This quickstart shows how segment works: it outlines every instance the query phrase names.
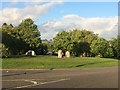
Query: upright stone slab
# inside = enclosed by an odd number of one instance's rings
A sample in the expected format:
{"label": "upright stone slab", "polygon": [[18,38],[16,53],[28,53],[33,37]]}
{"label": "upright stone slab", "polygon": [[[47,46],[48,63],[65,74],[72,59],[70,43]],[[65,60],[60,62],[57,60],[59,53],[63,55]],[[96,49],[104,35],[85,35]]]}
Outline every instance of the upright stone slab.
{"label": "upright stone slab", "polygon": [[35,56],[36,54],[35,55],[35,51],[31,50],[28,50],[25,55],[30,56]]}
{"label": "upright stone slab", "polygon": [[58,50],[58,58],[62,58],[62,50]]}
{"label": "upright stone slab", "polygon": [[33,50],[32,52],[32,56],[35,56],[35,52]]}
{"label": "upright stone slab", "polygon": [[70,52],[68,51],[66,51],[65,56],[69,58],[70,56]]}

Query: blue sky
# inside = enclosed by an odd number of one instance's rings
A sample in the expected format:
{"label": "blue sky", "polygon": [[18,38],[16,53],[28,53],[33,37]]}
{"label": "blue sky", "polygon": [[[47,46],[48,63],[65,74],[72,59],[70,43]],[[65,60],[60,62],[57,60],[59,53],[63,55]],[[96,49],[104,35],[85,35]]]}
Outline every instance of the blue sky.
{"label": "blue sky", "polygon": [[100,2],[102,3],[98,2],[65,2],[65,3],[55,6],[50,9],[49,8],[48,14],[44,15],[43,14],[39,22],[38,23],[44,22],[43,23],[49,20],[54,20],[59,19],[64,16],[70,14],[76,14],[82,17],[104,17],[117,16],[118,14],[118,3],[112,2]]}
{"label": "blue sky", "polygon": [[[37,23],[39,24],[40,22],[40,24],[46,22],[50,20],[54,20],[59,19],[64,16],[70,14],[76,14],[82,17],[104,17],[117,16],[118,14],[118,3],[116,2],[64,2],[64,3],[57,5],[56,5],[53,7],[49,9],[48,10],[47,14],[42,15],[40,16],[41,18],[38,17]],[[14,4],[11,5],[10,2],[2,2],[2,6],[4,7],[0,8],[0,10],[2,10],[7,7],[13,8],[11,7],[20,8],[24,8],[26,4],[27,3],[21,2]],[[29,4],[28,2],[27,4]]]}
{"label": "blue sky", "polygon": [[50,39],[54,37],[58,32],[64,29],[64,30],[79,29],[87,29],[99,34],[100,37],[103,37],[107,39],[110,39],[117,36],[117,25],[118,7],[118,2],[56,2],[39,2],[35,3],[23,2],[2,2],[2,7],[0,7],[0,14],[2,14],[2,16],[0,18],[0,24],[1,26],[3,22],[11,23],[14,25],[18,25],[21,21],[22,20],[26,18],[32,18],[38,26],[39,29],[41,33],[41,38],[46,39]]}

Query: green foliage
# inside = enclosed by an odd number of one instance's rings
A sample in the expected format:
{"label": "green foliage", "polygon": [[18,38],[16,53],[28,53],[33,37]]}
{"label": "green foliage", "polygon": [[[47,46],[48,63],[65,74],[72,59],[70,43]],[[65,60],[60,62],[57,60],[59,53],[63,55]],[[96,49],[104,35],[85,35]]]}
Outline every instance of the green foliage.
{"label": "green foliage", "polygon": [[113,51],[110,45],[109,41],[105,40],[107,39],[102,38],[98,38],[98,39],[92,42],[91,47],[91,51],[94,55],[98,55],[102,57],[113,57]]}
{"label": "green foliage", "polygon": [[72,45],[71,38],[69,32],[65,31],[62,31],[58,33],[54,39],[53,37],[53,42],[54,46],[53,47],[56,52],[58,49],[62,49],[63,51],[67,51],[65,50],[71,51],[72,49],[73,43]]}
{"label": "green foliage", "polygon": [[117,58],[120,59],[120,36],[119,34],[117,39],[118,41],[117,45],[119,46],[117,46],[118,50],[116,50],[117,52]]}
{"label": "green foliage", "polygon": [[116,56],[119,60],[120,58],[120,36],[119,34],[117,38],[113,38],[111,41],[111,47],[113,48],[113,52],[115,58]]}
{"label": "green foliage", "polygon": [[45,52],[46,50],[45,54],[48,52],[54,52],[54,47],[53,49],[54,45],[52,40],[50,40],[44,39],[46,40],[42,40],[42,43],[44,46],[45,51],[44,49]]}
{"label": "green foliage", "polygon": [[40,45],[41,46],[35,49],[36,54],[41,55],[47,55],[45,54],[49,51],[48,50],[47,44],[43,43]]}
{"label": "green foliage", "polygon": [[[9,51],[11,54],[15,54],[17,52],[15,52],[17,47],[17,43],[19,40],[15,37],[14,33],[15,31],[13,26],[11,25],[7,25],[5,22],[2,26],[1,30],[2,32],[2,42],[0,43],[2,43],[6,46],[4,47],[8,47]],[[19,45],[20,45],[20,44],[19,43]]]}
{"label": "green foliage", "polygon": [[0,31],[2,31],[2,44],[3,42],[5,46],[8,47],[9,51],[11,55],[22,54],[23,54],[30,49],[35,50],[42,47],[39,46],[41,46],[41,42],[40,33],[37,27],[38,26],[34,24],[34,21],[29,18],[28,18],[24,20],[17,26],[15,28],[12,24],[8,25],[5,22],[2,26],[2,28],[0,28]]}
{"label": "green foliage", "polygon": [[54,50],[54,43],[51,39],[50,42],[49,40],[47,44],[48,50],[48,51],[52,52],[56,52]]}
{"label": "green foliage", "polygon": [[70,35],[72,42],[86,42],[90,44],[92,43],[92,41],[96,40],[98,38],[98,34],[94,34],[94,32],[86,30],[74,30],[70,32]]}
{"label": "green foliage", "polygon": [[90,45],[92,42],[93,41],[97,39],[98,38],[97,34],[94,34],[93,32],[85,30],[74,30],[69,32],[65,31],[62,31],[57,34],[53,39],[53,41],[54,47],[53,47],[56,52],[58,49],[62,49],[63,51],[63,52],[67,50],[71,52],[76,56],[84,55],[82,54],[85,53],[85,56],[88,56],[88,53],[90,56]]}
{"label": "green foliage", "polygon": [[[74,43],[73,52],[74,55],[76,56],[80,56],[80,55],[85,56],[89,56],[90,54],[90,44],[86,42],[82,42],[78,43]],[[85,54],[86,55],[84,55],[84,54]]]}
{"label": "green foliage", "polygon": [[107,50],[104,56],[105,57],[110,57],[108,58],[113,57],[114,57],[113,48],[109,47],[107,47]]}
{"label": "green foliage", "polygon": [[3,57],[8,57],[9,55],[8,48],[4,47],[6,46],[1,43],[0,44],[0,56]]}
{"label": "green foliage", "polygon": [[113,56],[116,57],[118,56],[118,39],[116,38],[112,38],[114,39],[110,40],[110,45],[112,49],[113,53]]}
{"label": "green foliage", "polygon": [[16,34],[20,34],[16,36],[19,36],[16,38],[20,38],[25,42],[27,43],[25,44],[28,44],[30,48],[35,49],[33,48],[39,47],[41,43],[40,34],[39,29],[38,31],[37,25],[35,25],[33,21],[29,18],[24,20],[18,25],[17,30],[18,33]]}
{"label": "green foliage", "polygon": [[9,55],[18,55],[25,54],[26,51],[30,50],[34,50],[36,54],[40,54],[45,55],[48,51],[55,52],[59,50],[57,49],[62,49],[63,52],[68,51],[70,51],[73,55],[78,56],[95,56],[99,55],[102,57],[116,57],[120,58],[120,36],[117,37],[119,38],[115,38],[109,41],[108,41],[103,38],[98,38],[98,34],[93,34],[95,33],[87,30],[79,30],[65,31],[64,30],[58,33],[52,40],[48,41],[49,40],[44,40],[42,41],[40,37],[41,36],[37,26],[32,19],[28,18],[24,20],[17,26],[13,26],[12,24],[8,25],[9,24],[5,23],[0,28],[0,35],[2,32],[2,40],[0,40],[0,44],[1,42],[3,45],[3,51],[2,49],[3,54],[5,57]]}

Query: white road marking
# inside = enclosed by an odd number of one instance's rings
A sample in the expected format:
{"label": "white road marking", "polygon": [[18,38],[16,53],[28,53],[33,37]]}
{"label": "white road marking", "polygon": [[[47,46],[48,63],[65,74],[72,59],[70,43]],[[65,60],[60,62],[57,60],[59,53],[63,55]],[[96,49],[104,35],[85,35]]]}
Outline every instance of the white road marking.
{"label": "white road marking", "polygon": [[70,79],[61,79],[59,80],[53,81],[40,83],[41,84],[45,84],[58,82],[68,80]]}
{"label": "white road marking", "polygon": [[68,80],[70,79],[61,79],[59,80],[52,81],[46,82],[38,83],[35,81],[25,80],[30,82],[34,84],[30,85],[28,85],[17,87],[14,88],[23,88],[36,86],[46,84],[54,83],[63,81]]}
{"label": "white road marking", "polygon": [[25,81],[33,83],[32,85],[28,85],[17,87],[14,88],[23,88],[31,86],[37,85],[37,82],[36,81],[28,80],[23,80]]}
{"label": "white road marking", "polygon": [[35,85],[36,84],[31,84],[33,85],[29,85],[17,87],[14,88],[22,88],[31,87]]}
{"label": "white road marking", "polygon": [[37,83],[36,81],[26,80],[24,81],[30,82],[34,84],[38,84]]}
{"label": "white road marking", "polygon": [[5,71],[8,72],[10,71]]}

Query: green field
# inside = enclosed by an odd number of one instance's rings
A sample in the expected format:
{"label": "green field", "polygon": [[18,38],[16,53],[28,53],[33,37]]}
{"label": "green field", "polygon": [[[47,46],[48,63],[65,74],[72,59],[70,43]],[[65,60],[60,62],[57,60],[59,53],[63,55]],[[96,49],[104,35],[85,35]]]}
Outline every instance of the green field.
{"label": "green field", "polygon": [[66,58],[58,59],[57,56],[37,56],[35,57],[22,57],[10,58],[6,58],[1,60],[2,62],[2,68],[5,69],[41,69],[45,68],[43,69],[50,68],[81,68],[96,67],[105,67],[118,66],[118,61],[117,59],[103,58],[86,57],[81,57],[83,58],[77,57]]}

